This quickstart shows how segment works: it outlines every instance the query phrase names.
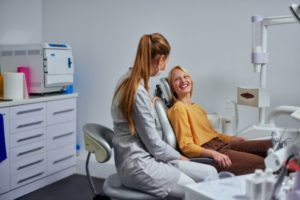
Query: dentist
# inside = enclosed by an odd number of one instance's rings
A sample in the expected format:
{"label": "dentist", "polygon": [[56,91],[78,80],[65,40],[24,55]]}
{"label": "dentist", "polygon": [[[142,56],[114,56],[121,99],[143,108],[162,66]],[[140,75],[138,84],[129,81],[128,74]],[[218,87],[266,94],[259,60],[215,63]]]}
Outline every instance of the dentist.
{"label": "dentist", "polygon": [[115,157],[115,162],[118,176],[123,184],[128,187],[143,191],[162,199],[169,195],[175,197],[184,197],[183,185],[189,184],[201,181],[205,179],[212,179],[217,177],[217,172],[215,168],[211,166],[192,162],[175,150],[161,139],[155,125],[155,113],[149,93],[149,79],[154,76],[165,70],[171,48],[168,42],[164,36],[158,33],[144,35],[141,37],[138,46],[136,56],[132,69],[120,82],[117,86],[112,103],[111,112],[114,125],[114,135],[113,142]]}

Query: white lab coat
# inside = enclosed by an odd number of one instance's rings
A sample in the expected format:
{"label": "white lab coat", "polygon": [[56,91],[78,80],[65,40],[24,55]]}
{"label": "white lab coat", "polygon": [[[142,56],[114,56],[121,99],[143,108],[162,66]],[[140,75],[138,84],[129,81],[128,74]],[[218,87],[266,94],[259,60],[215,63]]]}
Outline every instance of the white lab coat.
{"label": "white lab coat", "polygon": [[166,197],[172,188],[178,181],[181,173],[177,167],[180,154],[169,145],[162,140],[155,126],[155,112],[149,95],[141,82],[136,92],[133,108],[133,117],[136,130],[136,135],[132,136],[129,130],[128,122],[123,116],[118,106],[119,104],[119,95],[116,96],[112,104],[111,111],[114,124],[114,136],[113,141],[115,157],[115,162],[118,175],[123,184],[126,186],[147,192],[160,198]]}

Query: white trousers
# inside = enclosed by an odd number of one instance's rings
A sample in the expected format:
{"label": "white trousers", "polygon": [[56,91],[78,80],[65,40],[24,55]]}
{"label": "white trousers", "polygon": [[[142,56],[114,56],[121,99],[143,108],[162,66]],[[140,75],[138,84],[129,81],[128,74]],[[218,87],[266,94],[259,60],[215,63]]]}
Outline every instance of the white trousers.
{"label": "white trousers", "polygon": [[185,161],[179,160],[179,168],[181,172],[180,177],[177,183],[172,189],[169,193],[169,196],[183,199],[185,191],[183,186],[194,183],[210,180],[218,179],[218,173],[216,169],[212,166],[205,164],[198,163],[190,161]]}

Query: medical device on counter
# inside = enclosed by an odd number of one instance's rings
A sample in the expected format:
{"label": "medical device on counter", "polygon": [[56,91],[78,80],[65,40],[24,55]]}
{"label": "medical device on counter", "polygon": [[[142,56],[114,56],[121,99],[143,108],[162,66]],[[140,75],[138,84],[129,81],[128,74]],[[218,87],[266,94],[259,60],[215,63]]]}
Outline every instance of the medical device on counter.
{"label": "medical device on counter", "polygon": [[300,22],[300,10],[299,5],[291,5],[290,9],[293,15],[287,16],[283,16],[264,18],[261,16],[252,16],[252,49],[251,60],[254,66],[254,70],[256,73],[260,73],[260,82],[258,88],[240,87],[237,88],[237,103],[240,105],[245,105],[259,108],[259,123],[245,128],[239,131],[239,135],[254,134],[258,134],[262,137],[268,137],[276,128],[271,124],[266,123],[266,108],[270,106],[270,98],[267,90],[266,89],[266,69],[268,61],[267,44],[267,31],[269,26],[287,24],[295,23]]}
{"label": "medical device on counter", "polygon": [[[273,146],[273,148],[268,151],[268,155],[265,159],[265,164],[267,169],[274,171],[274,172],[279,171],[279,175],[277,177],[276,183],[273,188],[271,198],[272,200],[281,199],[280,194],[280,190],[283,184],[283,182],[287,173],[287,164],[289,160],[296,159],[297,162],[300,163],[300,138],[299,136],[300,132],[300,128],[298,131],[298,137],[292,141],[281,148],[277,149],[277,145]],[[268,122],[271,123],[273,122],[275,117],[283,114],[290,115],[294,119],[300,121],[300,107],[290,106],[279,106],[271,113]],[[300,171],[295,172],[295,177],[293,181],[293,187],[288,190],[285,195],[284,199],[291,200],[300,199]]]}
{"label": "medical device on counter", "polygon": [[73,85],[73,77],[74,69],[72,52],[70,46],[65,44],[38,43],[40,44],[3,45],[0,46],[1,64],[1,73],[6,72],[16,72],[18,66],[29,66],[30,70],[30,93],[37,94],[41,94],[45,93],[63,91],[69,85]]}
{"label": "medical device on counter", "polygon": [[[266,167],[271,169],[275,171],[279,170],[283,165],[286,160],[292,155],[298,155],[300,159],[300,137],[297,137],[297,138],[293,140],[293,142],[284,147],[279,149],[275,146],[268,152],[268,156],[265,159],[265,161]],[[270,122],[274,121],[274,118],[279,115],[284,114],[290,115],[293,118],[300,121],[300,107],[288,106],[279,106],[271,113],[269,121]],[[300,130],[299,128],[298,132],[298,134]]]}

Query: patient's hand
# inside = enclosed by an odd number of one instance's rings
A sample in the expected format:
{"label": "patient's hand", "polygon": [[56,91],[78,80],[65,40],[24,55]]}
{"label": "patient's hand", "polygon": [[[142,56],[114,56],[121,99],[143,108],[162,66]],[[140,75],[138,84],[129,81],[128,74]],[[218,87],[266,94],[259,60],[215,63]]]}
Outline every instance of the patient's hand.
{"label": "patient's hand", "polygon": [[212,150],[211,155],[213,159],[217,162],[217,164],[223,167],[230,167],[232,163],[231,162],[230,158],[226,155]]}
{"label": "patient's hand", "polygon": [[245,141],[245,138],[237,136],[232,136],[231,139],[231,141]]}

